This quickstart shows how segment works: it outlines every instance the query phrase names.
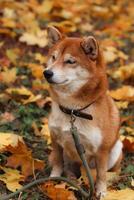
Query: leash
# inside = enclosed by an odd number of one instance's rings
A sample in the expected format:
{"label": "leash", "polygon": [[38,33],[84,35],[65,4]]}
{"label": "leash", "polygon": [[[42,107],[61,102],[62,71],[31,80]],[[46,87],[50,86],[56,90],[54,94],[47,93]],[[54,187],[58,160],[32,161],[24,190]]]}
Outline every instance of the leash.
{"label": "leash", "polygon": [[81,159],[83,165],[86,171],[87,177],[89,182],[90,188],[89,199],[91,199],[93,195],[94,189],[94,184],[93,179],[91,175],[89,167],[86,159],[84,146],[81,144],[79,134],[76,126],[74,125],[76,118],[74,115],[74,113],[72,109],[70,124],[71,122],[71,126],[70,131],[72,135],[75,145],[77,152],[79,155]]}
{"label": "leash", "polygon": [[[76,116],[76,110],[71,110],[71,118],[70,122],[71,126],[70,131],[72,135],[75,145],[77,151],[79,155],[81,160],[84,167],[85,168],[89,183],[90,187],[90,191],[89,193],[84,190],[80,187],[70,180],[66,178],[62,177],[54,177],[42,178],[35,180],[32,182],[24,186],[20,189],[15,192],[8,195],[4,195],[0,197],[0,200],[8,200],[13,197],[14,197],[21,192],[35,185],[43,183],[47,181],[62,181],[66,182],[70,185],[76,188],[81,194],[84,198],[86,200],[91,200],[93,195],[94,189],[94,184],[93,179],[91,175],[89,167],[86,159],[84,146],[81,144],[80,139],[77,128],[74,124],[77,114]],[[83,118],[91,120],[93,119],[91,115],[85,117],[85,115],[82,115],[79,117],[84,116]],[[84,109],[80,109],[79,111],[82,110]],[[86,106],[87,107],[90,105]],[[77,111],[78,113],[78,109]]]}

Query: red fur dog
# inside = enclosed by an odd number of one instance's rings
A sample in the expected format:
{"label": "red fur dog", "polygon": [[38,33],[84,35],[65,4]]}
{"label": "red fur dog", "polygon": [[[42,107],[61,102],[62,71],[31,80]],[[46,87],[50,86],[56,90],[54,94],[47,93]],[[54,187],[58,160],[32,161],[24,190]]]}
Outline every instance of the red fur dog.
{"label": "red fur dog", "polygon": [[[51,133],[53,150],[50,156],[50,160],[52,167],[51,176],[60,176],[65,169],[65,166],[75,163],[81,165],[81,161],[77,153],[70,131],[70,115],[63,111],[61,107],[68,111],[81,109],[79,117],[76,117],[75,126],[77,127],[81,141],[85,148],[87,161],[90,163],[91,159],[94,158],[97,171],[97,179],[96,183],[97,195],[104,196],[106,193],[106,172],[107,170],[119,167],[122,155],[122,144],[119,138],[118,132],[119,128],[119,116],[118,111],[112,99],[107,93],[108,86],[105,65],[104,65],[102,52],[95,38],[91,36],[84,38],[63,37],[61,33],[55,27],[48,27],[48,35],[50,40],[51,46],[48,57],[47,67],[44,73],[45,77],[50,84],[50,92],[52,99],[52,110],[49,119],[49,126]],[[92,115],[93,120],[88,120],[81,116],[82,113]]]}

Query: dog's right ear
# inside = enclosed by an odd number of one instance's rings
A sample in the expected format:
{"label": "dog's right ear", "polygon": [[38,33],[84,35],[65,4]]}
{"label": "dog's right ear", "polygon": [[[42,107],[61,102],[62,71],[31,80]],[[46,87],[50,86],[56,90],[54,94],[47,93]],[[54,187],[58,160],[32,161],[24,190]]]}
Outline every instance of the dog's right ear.
{"label": "dog's right ear", "polygon": [[62,37],[61,32],[60,34],[59,30],[52,26],[49,26],[47,29],[48,36],[49,42],[49,44],[50,48],[52,46],[59,41]]}

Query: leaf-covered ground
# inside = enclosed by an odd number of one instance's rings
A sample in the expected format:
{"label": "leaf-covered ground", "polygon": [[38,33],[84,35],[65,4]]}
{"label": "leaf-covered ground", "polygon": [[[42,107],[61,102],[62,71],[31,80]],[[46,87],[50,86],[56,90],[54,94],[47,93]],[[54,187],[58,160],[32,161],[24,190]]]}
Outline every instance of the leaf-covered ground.
{"label": "leaf-covered ground", "polygon": [[[42,73],[44,69],[48,50],[47,45],[47,39],[46,26],[53,25],[57,27],[62,31],[70,36],[79,36],[94,35],[100,42],[102,46],[107,66],[107,73],[109,78],[110,92],[111,96],[115,99],[117,105],[120,110],[121,118],[121,128],[120,130],[121,138],[124,144],[124,158],[122,162],[121,171],[119,174],[110,174],[112,181],[109,188],[108,200],[119,199],[126,199],[133,200],[131,190],[134,186],[134,162],[133,158],[134,146],[134,54],[134,2],[127,0],[110,1],[104,0],[87,0],[83,1],[79,0],[20,0],[1,0],[0,3],[0,94],[0,174],[0,194],[6,194],[40,177],[48,176],[50,170],[47,159],[51,149],[51,142],[47,122],[47,118],[50,108],[51,100],[49,96],[47,83],[44,80]],[[77,191],[73,191],[69,192],[64,183],[58,184],[50,182],[41,187],[33,187],[23,192],[17,197],[12,199],[31,200],[35,200],[48,199],[43,192],[46,191],[53,200],[81,199]],[[22,136],[20,144],[17,138],[12,133]],[[9,133],[9,139],[4,133]],[[83,174],[84,181],[86,186],[86,181]],[[63,195],[57,197],[55,196],[59,194]],[[119,190],[117,194],[115,190]]]}

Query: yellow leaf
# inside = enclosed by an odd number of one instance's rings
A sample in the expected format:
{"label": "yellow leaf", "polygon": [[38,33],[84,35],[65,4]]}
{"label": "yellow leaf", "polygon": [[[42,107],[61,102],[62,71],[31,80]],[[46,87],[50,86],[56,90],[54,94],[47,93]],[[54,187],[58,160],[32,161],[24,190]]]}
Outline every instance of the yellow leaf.
{"label": "yellow leaf", "polygon": [[17,146],[19,141],[21,141],[23,143],[24,142],[22,137],[12,133],[6,133],[0,132],[0,152],[3,152],[5,150],[8,145],[10,145],[14,147]]}
{"label": "yellow leaf", "polygon": [[46,56],[39,53],[36,53],[35,56],[35,60],[39,61],[42,65],[43,64],[45,63],[47,59]]}
{"label": "yellow leaf", "polygon": [[119,67],[117,71],[116,69],[116,71],[111,73],[111,76],[116,79],[118,79],[118,78],[124,81],[125,80],[131,77],[134,77],[134,63],[130,63],[130,64]]}
{"label": "yellow leaf", "polygon": [[2,80],[2,82],[9,84],[9,83],[13,83],[16,79],[17,78],[16,75],[16,68],[9,69],[5,68],[4,67],[4,71],[1,72]]}
{"label": "yellow leaf", "polygon": [[112,90],[109,92],[112,97],[117,100],[121,100],[134,101],[134,87],[130,86],[125,85],[127,86],[122,86],[121,88],[114,90]]}
{"label": "yellow leaf", "polygon": [[47,35],[46,31],[41,30],[37,30],[37,31],[32,33],[26,32],[23,33],[23,34],[19,39],[20,42],[25,42],[29,45],[38,45],[40,47],[45,47],[48,43]]}
{"label": "yellow leaf", "polygon": [[43,97],[42,96],[41,94],[37,95],[34,95],[31,91],[24,87],[20,87],[22,88],[10,88],[6,89],[6,92],[14,97],[21,97],[20,100],[23,104],[32,103],[30,102],[35,102]]}
{"label": "yellow leaf", "polygon": [[4,171],[5,172],[4,174],[0,174],[0,180],[4,182],[6,185],[8,190],[12,191],[13,192],[14,192],[19,189],[23,187],[22,186],[19,182],[24,180],[23,176],[24,178],[24,176],[20,174],[20,171],[13,169],[0,166],[0,169]]}
{"label": "yellow leaf", "polygon": [[114,47],[112,46],[106,46],[108,47],[104,47],[104,55],[106,62],[110,63],[111,62],[115,61],[117,58],[121,58],[125,60],[129,59],[128,58],[128,56],[121,51],[120,51]]}
{"label": "yellow leaf", "polygon": [[45,139],[46,141],[47,139],[47,143],[48,145],[51,144],[51,137],[48,125],[48,121],[47,118],[44,122],[44,125],[42,125],[41,134]]}
{"label": "yellow leaf", "polygon": [[7,49],[6,51],[6,55],[11,62],[16,63],[16,59],[18,58],[18,53],[20,53],[20,50],[16,48],[17,49]]}
{"label": "yellow leaf", "polygon": [[127,188],[128,189],[118,190],[117,191],[115,190],[108,191],[108,193],[105,198],[101,199],[104,200],[133,200],[134,198],[134,190]]}
{"label": "yellow leaf", "polygon": [[127,101],[117,101],[119,102],[115,102],[118,108],[121,109],[126,109],[128,106],[129,102]]}
{"label": "yellow leaf", "polygon": [[27,67],[29,67],[31,70],[32,71],[32,75],[36,78],[41,79],[43,76],[44,66],[39,64],[31,63],[29,63]]}
{"label": "yellow leaf", "polygon": [[24,96],[28,96],[28,97],[33,95],[33,93],[25,87],[21,87],[19,88],[10,88],[6,89],[6,92],[9,94],[15,94],[18,95],[16,94]]}
{"label": "yellow leaf", "polygon": [[54,1],[50,0],[44,0],[41,5],[36,8],[36,10],[39,14],[43,13],[44,14],[45,13],[49,13],[53,7]]}

